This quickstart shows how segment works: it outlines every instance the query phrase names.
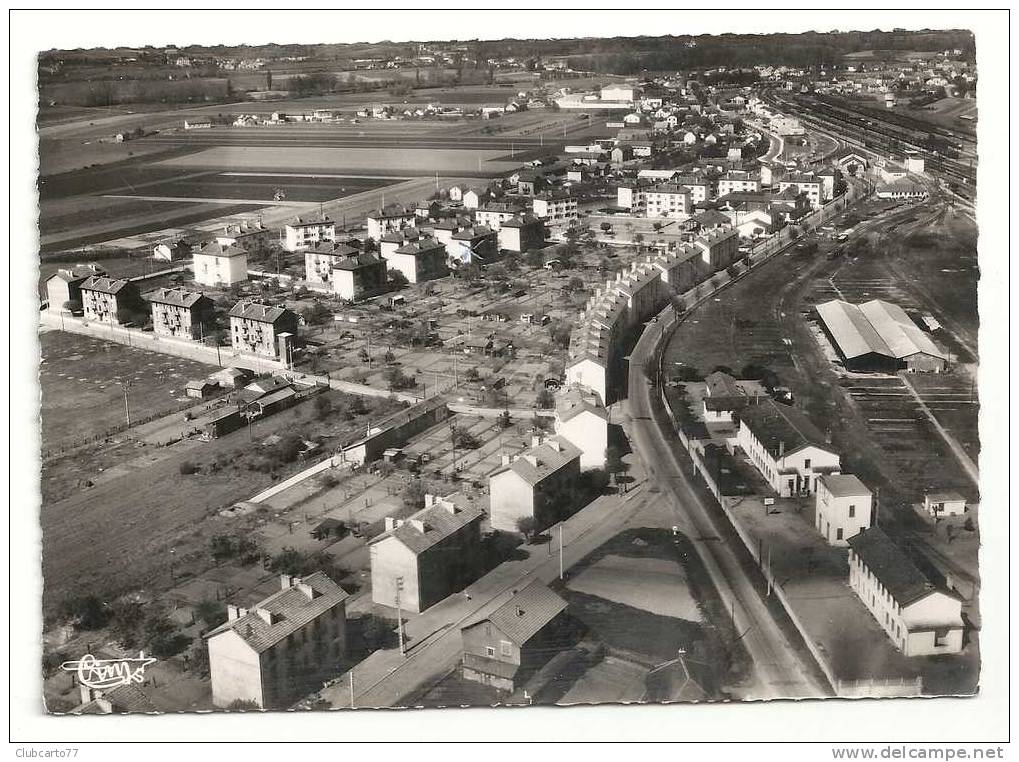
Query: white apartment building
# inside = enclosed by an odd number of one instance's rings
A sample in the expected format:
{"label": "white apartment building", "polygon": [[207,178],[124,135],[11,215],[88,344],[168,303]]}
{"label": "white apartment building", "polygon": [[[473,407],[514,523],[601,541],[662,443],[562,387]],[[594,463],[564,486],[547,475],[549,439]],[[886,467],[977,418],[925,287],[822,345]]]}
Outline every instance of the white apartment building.
{"label": "white apartment building", "polygon": [[308,217],[297,217],[287,223],[284,229],[284,239],[283,243],[285,250],[292,252],[301,251],[311,248],[325,241],[330,242],[335,240],[335,223],[327,215]]}
{"label": "white apartment building", "polygon": [[693,203],[690,189],[683,185],[672,183],[664,183],[649,188],[646,194],[647,218],[659,218],[686,219],[692,212]]}
{"label": "white apartment building", "polygon": [[815,527],[830,545],[845,546],[850,538],[872,525],[873,495],[856,475],[842,474],[827,474],[820,477],[817,488],[815,506]]}
{"label": "white apartment building", "polygon": [[580,465],[581,470],[604,468],[606,461],[606,451],[608,447],[608,414],[595,393],[580,386],[571,386],[557,396],[555,411],[555,433],[575,445],[581,450]]}
{"label": "white apartment building", "polygon": [[154,334],[192,340],[202,340],[204,336],[204,323],[211,318],[213,304],[211,300],[199,292],[178,288],[161,288],[145,295],[151,306],[153,330]]}
{"label": "white apartment building", "polygon": [[496,231],[500,230],[502,223],[514,218],[523,213],[523,208],[518,205],[500,202],[490,202],[481,207],[477,207],[474,212],[476,224]]}
{"label": "white apartment building", "polygon": [[289,337],[296,337],[298,329],[298,316],[288,308],[268,305],[251,300],[240,300],[229,312],[232,345],[234,349],[246,353],[276,359],[281,358],[288,359],[281,349],[281,345],[288,345]]}
{"label": "white apartment building", "polygon": [[761,189],[761,183],[760,179],[744,172],[730,173],[726,175],[718,180],[718,196],[721,197],[734,192],[759,192]]}
{"label": "white apartment building", "polygon": [[633,215],[638,216],[646,213],[646,187],[638,184],[621,185],[617,187],[617,206],[628,211]]}
{"label": "white apartment building", "polygon": [[805,193],[812,208],[818,208],[822,205],[824,196],[823,191],[824,185],[823,181],[814,176],[808,175],[791,175],[781,180],[779,184],[779,193],[791,188],[798,193]]}
{"label": "white apartment building", "polygon": [[779,404],[769,398],[747,406],[738,412],[739,422],[736,443],[780,497],[792,497],[814,493],[821,475],[840,472],[840,456],[829,449],[822,434],[803,414],[789,406]]}
{"label": "white apartment building", "polygon": [[226,245],[215,239],[200,249],[194,250],[192,257],[195,283],[208,286],[230,286],[247,280],[247,252],[241,247],[231,244]]}
{"label": "white apartment building", "polygon": [[849,584],[871,614],[899,650],[907,657],[957,653],[962,650],[964,627],[961,611],[962,600],[952,592],[937,589],[908,556],[879,527],[871,527],[849,539]]}
{"label": "white apartment building", "polygon": [[387,233],[399,231],[405,228],[416,226],[418,217],[413,209],[408,209],[398,206],[389,206],[382,210],[377,210],[369,213],[366,219],[368,237],[378,243]]}
{"label": "white apartment building", "polygon": [[249,702],[262,709],[285,709],[304,696],[318,689],[343,666],[346,655],[346,592],[321,571],[302,578],[282,576],[280,590],[247,609],[232,605],[227,606],[228,620],[205,635],[208,647],[213,704],[226,709],[236,702]]}
{"label": "white apartment building", "polygon": [[576,198],[564,193],[546,193],[533,197],[532,202],[532,208],[533,214],[547,225],[569,225],[578,218],[578,208]]}

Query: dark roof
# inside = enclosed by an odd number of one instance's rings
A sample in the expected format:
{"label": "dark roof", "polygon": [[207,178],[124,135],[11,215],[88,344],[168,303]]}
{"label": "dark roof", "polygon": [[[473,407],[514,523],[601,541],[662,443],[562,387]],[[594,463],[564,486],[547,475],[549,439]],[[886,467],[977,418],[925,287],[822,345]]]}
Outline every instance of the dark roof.
{"label": "dark roof", "polygon": [[489,615],[488,620],[501,632],[517,645],[522,646],[537,634],[568,606],[567,602],[541,582],[536,580],[514,594],[512,598]]}
{"label": "dark roof", "polygon": [[[206,637],[211,638],[232,629],[254,650],[260,653],[272,647],[348,598],[348,594],[324,573],[316,572],[306,577],[294,579],[292,585],[264,599],[249,610],[247,614],[225,623],[210,632]],[[273,623],[269,624],[257,612],[257,608],[270,612]],[[312,593],[310,598],[307,589]]]}
{"label": "dark roof", "polygon": [[706,389],[708,395],[715,397],[740,396],[745,393],[734,377],[726,373],[719,371],[715,371],[705,377]]}
{"label": "dark roof", "polygon": [[356,255],[360,250],[342,241],[337,241],[323,240],[316,243],[316,245],[307,250],[307,253],[317,254],[341,257]]}
{"label": "dark roof", "polygon": [[87,290],[110,294],[116,294],[129,285],[129,281],[125,279],[115,279],[105,276],[93,275],[83,282],[81,286],[82,291]]}
{"label": "dark roof", "polygon": [[456,493],[418,511],[406,519],[398,526],[378,536],[371,541],[373,544],[389,537],[394,538],[416,555],[420,555],[439,542],[471,523],[480,521],[484,514],[480,508],[470,503],[460,494]]}
{"label": "dark roof", "polygon": [[357,270],[381,265],[383,261],[378,255],[368,252],[357,252],[355,249],[353,254],[333,262],[332,269],[353,271]]}
{"label": "dark roof", "polygon": [[335,222],[327,215],[317,214],[305,217],[297,216],[288,221],[287,226],[290,227],[311,226],[326,225],[335,225]]}
{"label": "dark roof", "polygon": [[230,311],[229,316],[269,323],[275,323],[287,314],[295,315],[284,307],[273,306],[249,300],[240,300]]}
{"label": "dark roof", "polygon": [[556,436],[544,441],[536,447],[531,447],[507,465],[503,466],[492,472],[491,477],[507,471],[512,471],[533,487],[574,460],[579,459],[582,451],[565,438]]}
{"label": "dark roof", "polygon": [[878,527],[870,527],[848,539],[849,546],[888,591],[901,607],[921,599],[935,590],[933,583],[925,576],[911,559]]}
{"label": "dark roof", "polygon": [[407,243],[397,249],[396,253],[401,254],[418,256],[418,255],[438,249],[445,251],[445,247],[433,238],[423,238]]}
{"label": "dark roof", "polygon": [[541,224],[541,220],[531,214],[521,214],[503,222],[502,223],[502,227],[508,227],[512,228],[517,227],[523,227],[527,225]]}
{"label": "dark roof", "polygon": [[742,410],[739,415],[741,420],[772,456],[779,457],[780,445],[784,447],[784,454],[788,455],[797,450],[807,446],[815,446],[831,452],[831,448],[820,431],[804,414],[789,406],[778,404],[774,400],[767,398]]}
{"label": "dark roof", "polygon": [[218,240],[212,240],[204,246],[196,253],[201,255],[231,258],[246,255],[245,249],[233,244],[224,247]]}
{"label": "dark roof", "polygon": [[185,308],[190,308],[206,297],[201,292],[190,291],[183,288],[161,288],[145,295],[148,301],[163,304]]}

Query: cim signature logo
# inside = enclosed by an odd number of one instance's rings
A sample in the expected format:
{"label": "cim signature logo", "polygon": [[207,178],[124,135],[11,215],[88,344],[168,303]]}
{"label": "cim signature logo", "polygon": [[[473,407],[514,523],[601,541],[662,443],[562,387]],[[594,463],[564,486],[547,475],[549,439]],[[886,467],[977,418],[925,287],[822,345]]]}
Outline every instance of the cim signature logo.
{"label": "cim signature logo", "polygon": [[76,673],[79,681],[84,686],[95,689],[109,689],[119,686],[134,683],[140,684],[144,682],[144,669],[157,660],[146,656],[141,652],[138,658],[130,658],[101,660],[88,653],[78,661],[66,661],[60,666],[64,671]]}

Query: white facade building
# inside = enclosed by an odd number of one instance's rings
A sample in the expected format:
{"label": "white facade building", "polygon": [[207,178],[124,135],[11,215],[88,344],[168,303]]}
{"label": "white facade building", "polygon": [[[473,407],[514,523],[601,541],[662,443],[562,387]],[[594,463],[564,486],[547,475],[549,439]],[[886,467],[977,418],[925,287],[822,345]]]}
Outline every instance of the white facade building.
{"label": "white facade building", "polygon": [[850,538],[873,525],[873,497],[871,492],[856,475],[840,474],[826,474],[819,479],[816,493],[815,512],[815,527],[830,545],[845,546]]}
{"label": "white facade building", "polygon": [[957,653],[962,650],[964,626],[961,613],[961,600],[953,593],[937,589],[906,554],[877,526],[861,532],[849,540],[849,584],[871,614],[899,650],[907,657]]}

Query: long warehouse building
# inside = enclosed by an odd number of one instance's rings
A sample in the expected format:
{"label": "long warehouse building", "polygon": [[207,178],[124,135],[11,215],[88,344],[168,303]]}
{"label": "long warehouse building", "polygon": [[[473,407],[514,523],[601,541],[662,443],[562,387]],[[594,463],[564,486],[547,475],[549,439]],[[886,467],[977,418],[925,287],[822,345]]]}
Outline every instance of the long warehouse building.
{"label": "long warehouse building", "polygon": [[857,305],[839,300],[831,300],[815,307],[821,324],[847,370],[893,372],[904,368],[911,372],[944,372],[949,362],[949,356],[934,343],[912,320],[900,306],[880,300],[873,300]]}

